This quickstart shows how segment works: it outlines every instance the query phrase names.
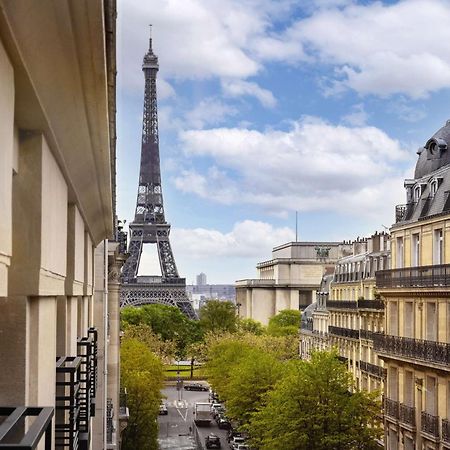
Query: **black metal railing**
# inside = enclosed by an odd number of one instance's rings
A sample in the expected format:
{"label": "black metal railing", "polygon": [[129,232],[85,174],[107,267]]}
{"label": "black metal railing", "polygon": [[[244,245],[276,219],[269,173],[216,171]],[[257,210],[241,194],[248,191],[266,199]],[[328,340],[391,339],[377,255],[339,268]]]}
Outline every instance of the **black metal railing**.
{"label": "black metal railing", "polygon": [[[128,398],[127,390],[128,389],[124,388],[120,390],[119,407],[119,419],[121,422],[128,421],[129,417],[129,411],[127,403],[127,396]],[[122,430],[123,429],[121,425],[121,432]]]}
{"label": "black metal railing", "polygon": [[55,444],[55,449],[62,449],[77,450],[79,446],[79,419],[80,407],[79,394],[80,396],[81,361],[81,357],[58,357],[56,361],[56,385]]}
{"label": "black metal railing", "polygon": [[442,425],[442,440],[447,443],[450,443],[450,423],[449,419],[442,419],[441,423]]}
{"label": "black metal railing", "polygon": [[395,213],[396,223],[408,220],[410,219],[414,211],[416,204],[415,202],[409,202],[411,203],[401,205],[397,205],[395,208]]}
{"label": "black metal railing", "polygon": [[400,403],[399,408],[399,418],[401,422],[409,425],[413,427],[416,425],[415,415],[416,413],[415,407],[413,407]]}
{"label": "black metal railing", "polygon": [[347,364],[348,362],[348,358],[344,356],[339,355],[337,358],[338,358],[338,360],[342,362]]}
{"label": "black metal railing", "polygon": [[329,334],[331,334],[344,337],[356,339],[359,339],[359,330],[356,330],[352,329],[333,326],[329,326],[328,329]]}
{"label": "black metal railing", "polygon": [[357,303],[356,301],[348,300],[328,300],[326,304],[327,308],[348,309],[356,309],[357,307]]}
{"label": "black metal railing", "polygon": [[114,410],[113,403],[111,398],[107,398],[106,422],[106,431],[107,443],[112,445],[113,441],[113,433],[115,432],[113,419],[114,417]]}
{"label": "black metal railing", "polygon": [[386,416],[399,420],[399,402],[391,399],[387,397],[384,397],[384,411]]}
{"label": "black metal railing", "polygon": [[360,361],[359,366],[361,370],[377,377],[381,378],[385,378],[386,376],[386,369],[380,366],[370,363],[364,361]]}
{"label": "black metal railing", "polygon": [[92,366],[91,368],[93,372],[92,376],[92,380],[90,396],[91,406],[90,413],[93,418],[95,415],[96,395],[98,384],[98,330],[94,327],[88,328],[88,336],[92,338]]}
{"label": "black metal railing", "polygon": [[381,333],[374,333],[373,340],[375,350],[387,353],[391,353],[397,355],[409,358],[448,366],[450,362],[450,344],[438,342],[388,335]]}
{"label": "black metal railing", "polygon": [[370,309],[383,310],[385,306],[383,300],[378,300],[380,299],[374,300],[366,300],[362,299],[357,301],[358,308],[361,309]]}
{"label": "black metal railing", "polygon": [[360,329],[360,338],[362,339],[373,340],[373,337],[375,332],[368,330]]}
{"label": "black metal railing", "polygon": [[91,398],[94,381],[94,361],[93,350],[94,348],[92,335],[78,339],[77,344],[77,349],[78,355],[81,359],[80,376],[80,386],[79,393],[80,405],[79,422],[80,440],[85,442],[89,440],[91,409],[92,411],[92,403]]}
{"label": "black metal railing", "polygon": [[[52,407],[28,407],[23,406],[19,407],[0,407],[0,449],[30,450],[34,450],[38,447],[44,435],[44,450],[51,450],[52,446],[52,422],[54,411]],[[29,417],[34,417],[34,419],[29,427],[24,432],[24,421]]]}
{"label": "black metal railing", "polygon": [[376,272],[376,284],[378,288],[416,287],[435,287],[450,286],[450,264],[442,264],[440,265],[436,265],[413,267],[385,270]]}
{"label": "black metal railing", "polygon": [[421,430],[426,433],[438,439],[440,435],[439,430],[439,417],[428,413],[424,411],[422,411],[421,416]]}

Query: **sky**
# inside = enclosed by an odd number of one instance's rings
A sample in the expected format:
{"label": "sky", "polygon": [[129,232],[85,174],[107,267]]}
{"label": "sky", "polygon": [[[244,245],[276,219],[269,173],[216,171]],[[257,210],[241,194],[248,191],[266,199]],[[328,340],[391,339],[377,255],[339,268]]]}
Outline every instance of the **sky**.
{"label": "sky", "polygon": [[[298,241],[341,241],[369,235],[393,225],[395,205],[405,203],[404,178],[412,178],[418,150],[450,117],[450,1],[444,0],[363,1],[342,0],[118,0],[118,140],[117,147],[118,217],[130,223],[134,217],[139,169],[144,82],[141,64],[148,47],[149,27],[152,23],[153,50],[158,55],[160,68],[157,81],[161,168],[166,219],[171,225],[171,243],[180,275],[190,284],[201,271],[207,274],[209,283],[234,283],[235,279],[256,278],[256,263],[271,259],[272,247],[295,240],[295,217],[298,210]],[[158,274],[155,246],[145,244],[139,274]]]}

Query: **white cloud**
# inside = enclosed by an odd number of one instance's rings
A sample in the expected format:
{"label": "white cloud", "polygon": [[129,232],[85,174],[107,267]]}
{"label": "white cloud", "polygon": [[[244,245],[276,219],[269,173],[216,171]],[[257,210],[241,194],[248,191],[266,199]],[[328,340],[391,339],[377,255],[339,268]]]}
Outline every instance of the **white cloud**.
{"label": "white cloud", "polygon": [[343,88],[351,88],[362,94],[372,94],[387,96],[397,93],[402,93],[414,98],[425,97],[431,92],[450,87],[450,54],[447,49],[450,38],[450,6],[447,0],[404,0],[391,5],[385,5],[380,2],[371,2],[367,6],[352,4],[343,8],[321,8],[307,18],[297,22],[289,32],[293,39],[299,39],[305,47],[309,56],[314,56],[323,63],[334,65],[339,76],[333,80],[334,91],[341,92]]}
{"label": "white cloud", "polygon": [[174,178],[175,186],[183,192],[190,192],[202,197],[226,204],[237,202],[258,205],[274,213],[289,210],[312,211],[325,210],[342,212],[373,218],[382,213],[388,220],[392,212],[386,207],[386,198],[401,203],[403,196],[402,187],[403,175],[397,167],[403,164],[409,155],[402,149],[399,143],[377,128],[368,126],[352,127],[333,125],[316,118],[306,117],[294,123],[288,131],[269,130],[264,132],[244,129],[231,129],[191,130],[181,133],[180,139],[187,155],[191,157],[212,157],[216,165],[203,172],[192,170],[183,172]]}
{"label": "white cloud", "polygon": [[268,258],[273,247],[282,243],[293,241],[295,235],[292,229],[285,227],[276,228],[270,224],[263,222],[250,220],[246,220],[241,222],[237,222],[231,231],[227,233],[212,229],[198,228],[192,229],[174,228],[171,232],[171,239],[176,254],[187,255],[194,258],[213,257],[234,257],[255,258],[264,255]]}
{"label": "white cloud", "polygon": [[363,104],[358,104],[353,106],[352,111],[342,117],[343,122],[348,124],[352,126],[361,127],[366,125],[369,116],[365,110]]}
{"label": "white cloud", "polygon": [[234,97],[249,96],[253,96],[258,99],[263,106],[270,108],[276,106],[276,100],[271,91],[260,87],[257,83],[247,81],[237,80],[229,81],[231,80],[227,80],[222,82],[222,87],[225,94]]}
{"label": "white cloud", "polygon": [[188,126],[196,128],[202,128],[206,125],[216,125],[222,123],[228,116],[234,116],[238,113],[237,109],[227,104],[216,98],[209,97],[198,102],[194,108],[185,114],[185,119]]}

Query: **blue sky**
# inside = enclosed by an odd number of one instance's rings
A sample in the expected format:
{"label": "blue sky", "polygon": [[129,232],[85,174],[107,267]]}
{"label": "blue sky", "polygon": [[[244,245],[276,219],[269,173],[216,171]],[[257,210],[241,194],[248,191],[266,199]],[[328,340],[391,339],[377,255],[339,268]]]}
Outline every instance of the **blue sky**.
{"label": "blue sky", "polygon": [[[229,283],[256,275],[255,263],[270,259],[272,247],[295,239],[295,210],[299,215],[299,240],[342,240],[364,236],[393,223],[394,205],[404,203],[403,179],[412,177],[418,148],[450,118],[450,3],[446,0],[363,1],[337,0],[120,0],[118,15],[118,215],[129,222],[134,216],[139,165],[143,95],[142,58],[148,47],[149,23],[153,24],[153,48],[159,58],[158,93],[160,147],[166,219],[172,224],[171,241],[179,271],[190,283],[199,272],[206,272],[210,283]],[[156,273],[154,247],[145,246],[140,273]]]}

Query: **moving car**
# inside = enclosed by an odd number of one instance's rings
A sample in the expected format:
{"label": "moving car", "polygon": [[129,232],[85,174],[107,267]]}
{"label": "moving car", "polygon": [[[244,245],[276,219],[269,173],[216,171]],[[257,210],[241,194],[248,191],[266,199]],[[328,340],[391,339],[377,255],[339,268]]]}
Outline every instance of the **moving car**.
{"label": "moving car", "polygon": [[221,448],[221,443],[220,439],[217,435],[213,434],[209,434],[205,439],[205,444],[207,449],[214,448]]}
{"label": "moving car", "polygon": [[208,391],[209,389],[209,388],[199,383],[191,383],[189,384],[185,384],[184,386],[184,390],[195,391]]}

